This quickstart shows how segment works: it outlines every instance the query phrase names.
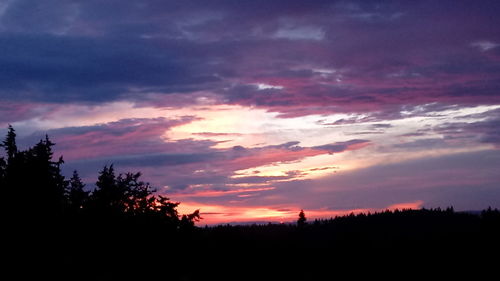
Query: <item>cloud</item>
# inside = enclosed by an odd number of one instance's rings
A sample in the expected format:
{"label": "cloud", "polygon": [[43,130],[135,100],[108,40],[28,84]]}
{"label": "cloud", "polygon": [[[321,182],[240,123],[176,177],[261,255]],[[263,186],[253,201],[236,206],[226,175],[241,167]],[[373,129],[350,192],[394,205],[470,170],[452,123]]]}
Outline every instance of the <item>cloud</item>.
{"label": "cloud", "polygon": [[78,15],[78,5],[69,1],[55,1],[49,0],[47,1],[34,3],[30,1],[17,0],[15,1],[6,1],[3,7],[3,11],[0,17],[0,30],[5,30],[21,32],[25,31],[34,32],[43,32],[56,34],[60,35],[65,33],[71,26]]}
{"label": "cloud", "polygon": [[[457,104],[470,105],[500,103],[497,92],[499,67],[496,44],[500,39],[493,27],[500,23],[494,13],[495,5],[478,4],[464,17],[465,4],[441,3],[431,10],[427,5],[416,3],[353,3],[318,1],[305,5],[300,1],[256,1],[234,4],[229,1],[218,1],[209,5],[201,1],[180,5],[158,1],[96,2],[75,3],[67,0],[32,6],[29,1],[16,0],[5,6],[0,22],[0,97],[4,100],[12,100],[66,103],[114,101],[126,99],[145,104],[154,104],[157,99],[162,106],[181,106],[197,101],[199,91],[210,92],[216,102],[262,107],[286,117],[337,112],[366,112],[383,116],[393,116],[405,106],[415,106],[426,103]],[[470,46],[485,51],[488,55],[470,51]],[[397,34],[414,34],[411,38]],[[325,72],[320,69],[336,70]]]}
{"label": "cloud", "polygon": [[471,46],[474,47],[478,48],[480,51],[485,52],[491,50],[500,46],[500,44],[489,41],[479,41],[471,43]]}
{"label": "cloud", "polygon": [[[114,164],[119,171],[139,170],[157,187],[169,186],[169,190],[182,190],[195,193],[201,190],[200,185],[208,192],[215,190],[231,190],[242,185],[263,185],[269,187],[271,183],[288,180],[301,179],[311,171],[293,170],[287,171],[282,175],[249,175],[237,176],[237,172],[268,165],[274,165],[299,162],[306,158],[360,149],[367,145],[369,141],[356,139],[343,142],[337,142],[316,146],[301,146],[299,141],[291,141],[279,144],[249,147],[235,146],[228,148],[216,148],[218,142],[205,139],[198,140],[190,139],[169,140],[165,134],[174,127],[184,125],[198,119],[192,116],[184,116],[177,118],[134,118],[94,125],[53,129],[46,132],[57,145],[56,154],[63,155],[66,161],[65,172],[69,172],[76,168],[91,183],[90,177],[105,165]],[[31,145],[44,136],[45,132],[37,132],[19,139],[20,146]]]}
{"label": "cloud", "polygon": [[[144,118],[124,119],[114,122],[89,126],[73,127],[68,127],[50,130],[46,132],[36,132],[20,141],[26,144],[32,143],[46,133],[56,141],[58,151],[64,155],[67,160],[87,159],[112,157],[118,155],[127,155],[129,158],[136,154],[141,154],[161,151],[168,148],[172,151],[181,151],[182,146],[173,147],[169,147],[162,138],[162,135],[172,127],[186,124],[197,119],[191,116],[185,116],[177,119],[157,118],[150,119]],[[201,141],[196,144],[214,145],[215,144],[207,141]],[[195,144],[189,148],[195,149]]]}
{"label": "cloud", "polygon": [[[178,2],[149,0],[111,1],[46,1],[34,4],[26,0],[14,0],[0,4],[0,123],[20,125],[20,145],[31,145],[46,133],[39,130],[45,125],[55,129],[47,131],[57,144],[56,152],[65,155],[67,169],[79,168],[90,183],[101,165],[115,163],[118,169],[140,170],[161,192],[183,194],[213,194],[197,203],[225,203],[245,206],[275,206],[276,210],[286,209],[299,198],[313,210],[361,210],[422,201],[426,204],[455,202],[465,208],[479,206],[479,201],[495,203],[489,196],[497,194],[490,179],[497,179],[494,170],[498,163],[477,152],[467,155],[427,158],[392,166],[388,164],[344,174],[338,159],[351,163],[384,158],[406,159],[404,153],[415,155],[427,149],[430,153],[459,148],[463,151],[491,148],[493,157],[500,142],[498,111],[474,114],[474,107],[500,105],[499,3],[456,1],[422,2],[277,0],[233,1],[227,0]],[[241,118],[248,126],[233,125],[229,130],[225,122],[217,123],[211,113],[224,106],[248,109],[246,114],[227,113],[224,120]],[[309,176],[322,169],[334,170],[341,176],[314,180]],[[183,126],[205,117],[202,128]],[[478,167],[459,166],[452,161],[476,162]],[[374,155],[353,153],[365,147]],[[301,162],[316,163],[322,164],[300,167]],[[261,209],[262,215],[275,207]],[[254,119],[254,112],[266,113]],[[252,174],[248,169],[262,172]]]}
{"label": "cloud", "polygon": [[291,198],[300,198],[303,208],[328,208],[333,210],[362,208],[381,208],[402,202],[411,202],[424,201],[423,207],[452,206],[462,210],[483,209],[489,205],[494,206],[499,205],[500,192],[497,186],[500,178],[496,172],[497,168],[500,163],[500,153],[496,150],[483,151],[433,157],[428,157],[390,164],[381,164],[362,169],[345,172],[340,171],[330,176],[313,180],[302,180],[278,183],[273,185],[277,188],[259,199],[246,204],[283,204]]}
{"label": "cloud", "polygon": [[464,118],[474,117],[480,119],[479,121],[446,123],[436,126],[433,131],[444,136],[445,139],[451,141],[462,141],[470,143],[478,142],[479,143],[493,144],[496,148],[500,148],[500,133],[498,129],[500,125],[500,110],[496,109],[497,110],[492,110],[470,116],[465,116]]}
{"label": "cloud", "polygon": [[393,125],[386,123],[379,123],[375,124],[372,124],[371,127],[373,129],[385,129],[393,127]]}
{"label": "cloud", "polygon": [[291,28],[293,27],[282,28],[278,29],[273,35],[273,38],[281,39],[298,40],[323,40],[325,36],[325,32],[320,28],[314,27],[300,26],[302,27]]}
{"label": "cloud", "polygon": [[48,102],[91,102],[114,101],[121,99],[138,99],[145,98],[147,93],[154,92],[173,93],[200,90],[202,84],[218,81],[216,77],[210,75],[196,74],[186,69],[194,65],[186,63],[174,53],[182,51],[177,47],[172,46],[168,53],[144,40],[138,39],[131,42],[127,39],[115,38],[91,38],[72,36],[57,36],[45,34],[24,34],[0,33],[0,62],[3,66],[0,71],[0,97],[4,99],[25,100],[34,100]]}
{"label": "cloud", "polygon": [[0,100],[0,124],[2,127],[6,127],[7,123],[12,123],[21,120],[25,120],[37,117],[41,115],[47,114],[53,110],[56,106],[53,105],[24,102],[19,102],[8,100]]}
{"label": "cloud", "polygon": [[352,140],[344,142],[340,142],[332,144],[318,146],[314,147],[316,149],[329,151],[327,152],[332,153],[340,152],[353,149],[358,149],[367,146],[370,142],[366,140],[354,139],[356,140]]}
{"label": "cloud", "polygon": [[403,149],[406,151],[416,150],[429,149],[442,148],[447,147],[447,145],[446,141],[441,138],[426,138],[424,139],[419,139],[412,141],[393,145],[393,147],[401,149]]}

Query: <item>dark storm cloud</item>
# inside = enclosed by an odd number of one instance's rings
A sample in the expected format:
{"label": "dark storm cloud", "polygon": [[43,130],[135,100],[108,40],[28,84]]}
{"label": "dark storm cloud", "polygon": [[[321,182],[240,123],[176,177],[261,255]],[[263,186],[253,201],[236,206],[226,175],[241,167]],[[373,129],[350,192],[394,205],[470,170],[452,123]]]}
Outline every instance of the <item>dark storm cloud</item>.
{"label": "dark storm cloud", "polygon": [[218,80],[214,77],[194,74],[187,70],[190,66],[186,62],[187,58],[177,57],[175,52],[180,52],[178,47],[161,49],[150,44],[146,40],[136,39],[132,41],[125,38],[99,38],[95,39],[82,37],[58,36],[43,34],[5,34],[0,34],[0,81],[2,85],[0,89],[0,97],[4,99],[42,101],[47,102],[72,102],[85,101],[89,102],[110,101],[129,96],[135,92],[148,92],[152,91],[167,92],[191,91],[199,89],[201,84],[212,82]]}
{"label": "dark storm cloud", "polygon": [[[202,90],[213,93],[217,102],[256,106],[279,112],[281,117],[338,112],[387,112],[379,116],[392,116],[404,107],[429,103],[452,104],[499,104],[498,81],[500,54],[498,29],[500,5],[495,2],[445,1],[394,2],[390,1],[238,1],[51,1],[38,2],[16,0],[5,3],[0,16],[0,101],[18,100],[57,103],[111,101],[127,99],[147,104],[148,93],[163,94],[183,93],[183,96],[172,96],[172,105],[184,105],[197,98],[191,93]],[[258,89],[257,83],[279,86],[283,88]]]}

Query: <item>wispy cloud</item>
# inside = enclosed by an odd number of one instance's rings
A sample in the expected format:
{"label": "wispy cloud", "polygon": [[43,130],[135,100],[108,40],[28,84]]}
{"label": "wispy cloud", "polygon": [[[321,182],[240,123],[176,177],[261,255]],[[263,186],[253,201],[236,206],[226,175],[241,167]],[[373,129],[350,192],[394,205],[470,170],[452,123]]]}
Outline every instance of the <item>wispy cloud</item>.
{"label": "wispy cloud", "polygon": [[470,46],[478,48],[480,51],[485,52],[496,48],[500,46],[500,44],[489,41],[477,41],[470,44],[472,45]]}

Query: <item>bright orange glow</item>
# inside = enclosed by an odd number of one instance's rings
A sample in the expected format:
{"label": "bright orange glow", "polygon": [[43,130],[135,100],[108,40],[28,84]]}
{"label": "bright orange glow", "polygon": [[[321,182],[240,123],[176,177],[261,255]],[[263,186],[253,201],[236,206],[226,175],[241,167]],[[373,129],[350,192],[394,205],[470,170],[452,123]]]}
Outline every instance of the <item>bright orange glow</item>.
{"label": "bright orange glow", "polygon": [[[276,206],[272,207],[264,206],[257,206],[253,207],[220,205],[201,204],[194,202],[184,202],[179,205],[178,209],[181,214],[191,213],[198,208],[203,219],[197,224],[202,225],[208,225],[229,223],[260,222],[294,222],[297,218],[301,208],[295,206],[288,208],[285,206]],[[318,209],[316,210],[305,209],[305,214],[309,221],[316,219],[323,219],[346,215],[353,213],[354,214],[379,212],[384,210],[407,209],[417,209],[422,207],[423,201],[419,201],[412,202],[404,202],[391,205],[386,208],[378,209],[357,209],[335,210]]]}
{"label": "bright orange glow", "polygon": [[423,203],[423,201],[419,200],[417,200],[419,201],[394,204],[388,207],[389,210],[393,210],[397,209],[401,210],[402,209],[418,209],[422,207]]}
{"label": "bright orange glow", "polygon": [[222,205],[216,205],[200,204],[192,202],[185,202],[178,206],[179,213],[190,213],[199,208],[203,219],[198,224],[202,225],[209,224],[207,225],[236,222],[246,222],[259,221],[264,222],[271,221],[276,222],[283,221],[287,221],[293,218],[296,210],[280,209],[279,208],[275,209],[270,207],[261,206],[257,207],[249,207]]}

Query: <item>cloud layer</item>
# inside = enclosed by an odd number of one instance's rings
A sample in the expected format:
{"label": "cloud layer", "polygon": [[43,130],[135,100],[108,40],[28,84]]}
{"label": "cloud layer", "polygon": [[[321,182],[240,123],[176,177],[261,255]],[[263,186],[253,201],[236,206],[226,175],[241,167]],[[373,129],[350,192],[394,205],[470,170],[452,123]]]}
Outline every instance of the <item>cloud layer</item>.
{"label": "cloud layer", "polygon": [[[473,175],[477,170],[461,168],[445,158],[463,162],[479,158],[478,167],[497,169],[499,164],[482,157],[485,150],[495,155],[499,147],[500,67],[500,4],[493,1],[303,1],[295,0],[263,1],[155,1],[43,1],[11,0],[0,4],[0,125],[11,123],[18,129],[21,144],[26,146],[47,133],[56,141],[58,152],[66,157],[68,170],[79,168],[89,183],[101,165],[114,163],[120,169],[139,169],[163,192],[188,200],[190,205],[205,204],[209,209],[238,207],[242,214],[252,206],[263,210],[298,209],[302,205],[321,214],[321,208],[368,209],[385,207],[401,203],[448,205],[455,203],[466,208],[482,208],[488,203],[487,196],[497,192],[489,183],[497,178],[481,172],[482,180],[458,185],[454,194],[451,182],[441,189],[428,186],[417,192],[404,190],[391,201],[387,189],[398,175],[389,174],[383,180],[365,171],[399,170],[409,187],[421,181],[414,177],[413,164],[428,161],[429,167],[441,162],[443,169]],[[336,190],[319,191],[318,187],[329,181],[335,186],[348,176],[336,176],[344,172],[352,173],[353,177],[377,183],[360,191],[353,187],[344,203]],[[424,177],[436,183],[440,176],[424,168]]]}

